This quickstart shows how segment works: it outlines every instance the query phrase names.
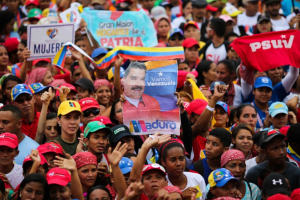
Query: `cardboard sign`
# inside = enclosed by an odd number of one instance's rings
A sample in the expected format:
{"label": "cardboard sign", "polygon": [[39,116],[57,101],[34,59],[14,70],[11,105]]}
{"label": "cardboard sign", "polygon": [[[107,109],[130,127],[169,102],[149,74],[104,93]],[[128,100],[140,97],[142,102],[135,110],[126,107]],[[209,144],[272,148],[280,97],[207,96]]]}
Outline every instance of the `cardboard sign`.
{"label": "cardboard sign", "polygon": [[75,29],[76,31],[79,27],[81,19],[82,19],[80,14],[78,10],[79,9],[72,7],[74,8],[70,8],[59,14],[63,23],[74,23],[75,25]]}
{"label": "cardboard sign", "polygon": [[[31,60],[45,58],[54,58],[57,53],[62,47],[66,42],[74,42],[75,34],[74,23],[70,23],[66,24],[62,24],[44,25],[29,25],[27,29],[28,38],[27,43],[28,48],[31,52],[31,57],[27,60]],[[69,52],[67,55],[71,55]]]}

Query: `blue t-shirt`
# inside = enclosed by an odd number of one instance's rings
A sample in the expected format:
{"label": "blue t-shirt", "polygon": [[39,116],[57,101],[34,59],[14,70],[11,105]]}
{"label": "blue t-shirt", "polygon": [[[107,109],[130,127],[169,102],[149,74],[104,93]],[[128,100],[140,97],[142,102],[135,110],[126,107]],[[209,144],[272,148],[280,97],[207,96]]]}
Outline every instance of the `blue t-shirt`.
{"label": "blue t-shirt", "polygon": [[257,107],[254,101],[253,100],[253,105],[256,109],[259,116],[257,120],[256,128],[262,128],[260,124],[260,119],[262,124],[262,126],[266,117],[266,113],[264,111],[260,110],[261,109]]}
{"label": "blue t-shirt", "polygon": [[[284,86],[283,88],[282,82],[280,82],[273,87],[275,89],[272,91],[272,95],[270,101],[268,102],[269,106],[273,103],[279,101],[283,101],[285,97],[290,93],[288,92],[286,92]],[[251,92],[248,97],[244,100],[244,103],[248,102],[252,102],[254,100],[254,96],[252,92]]]}
{"label": "blue t-shirt", "polygon": [[[283,9],[283,14],[286,16],[290,15],[293,11],[292,3],[291,0],[283,0],[281,3],[282,11]],[[296,1],[294,1],[295,7],[295,9],[299,9],[300,7],[300,2]]]}
{"label": "blue t-shirt", "polygon": [[39,145],[39,144],[27,136],[25,134],[25,137],[21,143],[19,143],[18,148],[19,152],[18,156],[15,157],[14,160],[16,164],[23,165],[23,162],[26,156],[30,155],[31,151],[31,150],[36,149]]}

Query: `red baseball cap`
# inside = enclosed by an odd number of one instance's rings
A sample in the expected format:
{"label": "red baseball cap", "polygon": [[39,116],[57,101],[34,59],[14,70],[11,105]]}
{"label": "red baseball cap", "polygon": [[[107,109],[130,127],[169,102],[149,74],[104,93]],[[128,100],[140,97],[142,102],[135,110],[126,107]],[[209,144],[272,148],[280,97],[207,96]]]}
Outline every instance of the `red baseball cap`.
{"label": "red baseball cap", "polygon": [[62,169],[58,167],[57,167],[50,169],[46,175],[46,179],[49,185],[52,184],[60,185],[61,186],[65,186],[69,183],[71,182],[71,176],[69,172],[65,169]]}
{"label": "red baseball cap", "polygon": [[186,30],[187,26],[191,25],[195,27],[199,30],[200,30],[199,26],[198,26],[197,22],[193,21],[187,21],[189,22],[185,23],[184,28],[184,32]]}
{"label": "red baseball cap", "polygon": [[[47,165],[48,163],[46,159],[43,155],[39,153],[39,155],[41,159],[40,165],[42,165],[46,163]],[[31,158],[30,159],[30,155],[29,155],[27,156],[26,156],[23,162],[23,169],[25,164],[25,163],[30,161],[33,162]]]}
{"label": "red baseball cap", "polygon": [[[71,89],[71,91],[73,91],[77,93],[77,91],[75,87],[75,86],[72,85],[67,83],[63,83],[65,84],[62,84],[58,87],[61,88],[63,86],[65,86]],[[56,90],[56,97],[60,96],[59,95],[59,90]]]}
{"label": "red baseball cap", "polygon": [[111,127],[115,126],[115,124],[111,122],[111,121],[108,117],[104,116],[98,116],[91,121],[98,121],[102,122],[105,126]]}
{"label": "red baseball cap", "polygon": [[32,64],[35,66],[38,62],[43,61],[50,63],[51,63],[51,60],[49,58],[45,58],[43,59],[37,59],[32,61]]}
{"label": "red baseball cap", "polygon": [[214,7],[209,4],[206,6],[206,10],[214,12],[217,12],[218,10],[218,8],[216,7]]}
{"label": "red baseball cap", "polygon": [[14,134],[10,134],[12,133],[5,132],[0,135],[0,146],[4,146],[15,149],[16,148],[18,147],[18,139],[16,135]]}
{"label": "red baseball cap", "polygon": [[193,38],[188,38],[186,39],[185,39],[182,45],[184,48],[189,48],[194,46],[198,46],[199,49],[200,47],[198,41]]}
{"label": "red baseball cap", "polygon": [[190,116],[193,113],[200,115],[201,115],[204,110],[208,104],[208,102],[202,99],[196,99],[192,101],[186,109],[187,112]]}
{"label": "red baseball cap", "polygon": [[5,41],[4,45],[6,48],[8,53],[9,52],[10,52],[18,49],[19,41],[17,38],[9,38]]}
{"label": "red baseball cap", "polygon": [[189,74],[189,73],[194,75],[196,77],[198,76],[198,72],[197,71],[193,71],[189,72],[181,70],[178,70],[178,78],[177,85],[177,89],[183,87],[184,83],[184,82],[186,79],[187,74]]}
{"label": "red baseball cap", "polygon": [[152,164],[145,165],[142,170],[142,176],[147,172],[151,170],[158,170],[166,175],[167,174],[163,166],[160,165],[156,163],[152,163]]}
{"label": "red baseball cap", "polygon": [[39,1],[37,0],[28,0],[25,2],[25,6],[27,6],[31,4],[38,6],[39,5]]}
{"label": "red baseball cap", "polygon": [[60,144],[58,144],[53,142],[49,142],[41,145],[37,148],[40,154],[53,153],[64,156],[63,150]]}
{"label": "red baseball cap", "polygon": [[93,98],[87,97],[88,98],[84,98],[79,101],[80,107],[81,105],[81,110],[82,112],[90,108],[99,108],[100,110],[100,107],[97,101]]}

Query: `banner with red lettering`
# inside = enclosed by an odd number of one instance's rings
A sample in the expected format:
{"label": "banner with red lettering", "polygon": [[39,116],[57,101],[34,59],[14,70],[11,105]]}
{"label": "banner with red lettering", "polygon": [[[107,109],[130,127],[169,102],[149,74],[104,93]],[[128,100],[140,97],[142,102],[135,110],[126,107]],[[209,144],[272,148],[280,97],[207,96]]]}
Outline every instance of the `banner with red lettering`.
{"label": "banner with red lettering", "polygon": [[147,15],[143,9],[139,11],[105,11],[93,10],[85,11],[81,13],[81,17],[87,22],[87,27],[95,39],[99,44],[102,47],[112,48],[120,46],[152,47],[156,46],[158,43],[154,26],[152,21]]}
{"label": "banner with red lettering", "polygon": [[294,67],[300,68],[300,30],[288,30],[286,31],[282,31],[266,33],[249,36],[242,37],[234,40],[233,44],[233,48],[237,53],[246,67],[251,70],[255,70],[264,71],[268,70],[284,65],[290,65]]}

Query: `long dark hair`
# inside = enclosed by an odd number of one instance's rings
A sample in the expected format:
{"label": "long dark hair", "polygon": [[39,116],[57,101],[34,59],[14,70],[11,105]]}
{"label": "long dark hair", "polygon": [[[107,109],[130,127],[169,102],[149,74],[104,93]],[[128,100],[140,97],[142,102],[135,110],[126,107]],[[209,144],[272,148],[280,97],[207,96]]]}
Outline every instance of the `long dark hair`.
{"label": "long dark hair", "polygon": [[43,200],[50,200],[50,194],[48,184],[44,176],[40,174],[36,173],[35,173],[25,176],[25,177],[21,183],[19,188],[18,193],[17,200],[21,200],[20,193],[23,188],[29,183],[33,182],[37,182],[43,184],[44,192],[44,196]]}
{"label": "long dark hair", "polygon": [[[208,60],[204,60],[200,62],[197,67],[196,70],[198,72],[197,81],[197,85],[198,87],[202,85],[204,85],[204,79],[205,79],[203,75],[203,72],[207,72],[206,73],[211,69],[211,63],[212,65],[213,61]],[[210,87],[209,85],[208,87]]]}
{"label": "long dark hair", "polygon": [[109,191],[105,186],[101,185],[97,185],[97,186],[91,188],[88,193],[87,196],[87,200],[89,200],[89,197],[92,192],[97,189],[99,189],[103,190],[108,193],[108,194],[110,198],[110,200],[112,200],[112,197]]}
{"label": "long dark hair", "polygon": [[1,21],[0,26],[0,34],[3,34],[4,32],[4,30],[6,26],[11,20],[15,18],[14,13],[11,12],[7,10],[3,11],[0,11],[0,17]]}
{"label": "long dark hair", "polygon": [[118,125],[119,124],[118,120],[115,119],[115,115],[116,109],[115,108],[116,104],[120,101],[120,98],[117,99],[113,102],[110,114],[110,117],[109,117],[112,123],[115,123],[113,124]]}
{"label": "long dark hair", "polygon": [[10,75],[6,77],[3,81],[1,85],[2,91],[2,102],[5,106],[6,105],[7,97],[5,95],[5,89],[8,82],[9,81],[14,81],[18,83],[16,84],[20,84],[22,83],[21,79],[13,75]]}

